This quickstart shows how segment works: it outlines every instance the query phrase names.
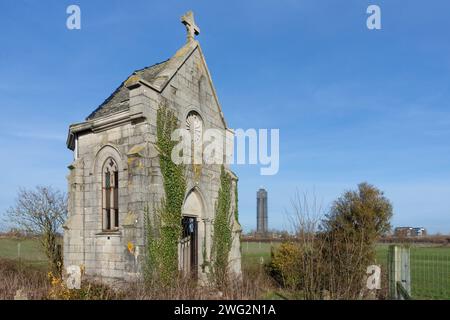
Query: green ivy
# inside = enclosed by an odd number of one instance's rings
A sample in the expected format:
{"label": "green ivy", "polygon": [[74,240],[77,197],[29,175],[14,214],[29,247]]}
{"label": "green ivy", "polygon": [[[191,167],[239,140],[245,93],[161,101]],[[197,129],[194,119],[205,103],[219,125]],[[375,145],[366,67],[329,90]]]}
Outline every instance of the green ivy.
{"label": "green ivy", "polygon": [[147,205],[144,210],[144,225],[146,233],[145,235],[146,247],[146,262],[144,268],[144,276],[147,283],[149,284],[153,281],[157,280],[159,274],[159,270],[161,269],[159,265],[160,259],[158,259],[159,245],[158,239],[160,239],[159,229],[158,223],[157,214],[151,216],[150,210]]}
{"label": "green ivy", "polygon": [[212,250],[214,259],[212,266],[212,271],[215,281],[218,286],[221,286],[225,284],[227,280],[228,267],[229,253],[231,249],[232,241],[231,216],[231,190],[232,184],[230,175],[225,170],[222,165],[220,181],[221,184],[219,191],[215,217],[213,228],[214,228],[213,239],[213,246]]}
{"label": "green ivy", "polygon": [[170,285],[177,276],[178,270],[178,243],[181,236],[182,229],[181,225],[182,213],[182,208],[186,191],[186,185],[185,170],[184,166],[173,163],[171,156],[172,151],[178,142],[171,140],[171,135],[174,130],[178,128],[178,121],[176,115],[164,104],[158,109],[157,116],[157,136],[156,147],[159,153],[159,159],[165,195],[158,207],[154,209],[155,213],[155,219],[147,218],[147,235],[148,261],[147,266],[151,268],[151,272],[152,276],[158,275],[164,284]]}

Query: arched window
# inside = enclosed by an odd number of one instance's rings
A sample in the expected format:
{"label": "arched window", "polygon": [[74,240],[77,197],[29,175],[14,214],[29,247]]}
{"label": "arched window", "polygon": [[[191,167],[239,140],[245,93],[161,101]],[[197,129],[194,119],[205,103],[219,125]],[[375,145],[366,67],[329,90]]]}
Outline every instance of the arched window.
{"label": "arched window", "polygon": [[192,111],[188,113],[186,120],[186,128],[191,135],[191,151],[192,163],[197,165],[198,164],[202,164],[203,158],[203,122],[201,117],[196,111]]}
{"label": "arched window", "polygon": [[190,111],[187,116],[186,121],[186,128],[190,133],[192,137],[193,143],[200,143],[203,137],[203,122],[201,116],[195,111]]}
{"label": "arched window", "polygon": [[112,158],[108,158],[105,163],[102,171],[103,177],[103,185],[102,189],[103,197],[103,231],[110,231],[117,230],[119,226],[118,192],[119,188],[118,168],[116,163]]}

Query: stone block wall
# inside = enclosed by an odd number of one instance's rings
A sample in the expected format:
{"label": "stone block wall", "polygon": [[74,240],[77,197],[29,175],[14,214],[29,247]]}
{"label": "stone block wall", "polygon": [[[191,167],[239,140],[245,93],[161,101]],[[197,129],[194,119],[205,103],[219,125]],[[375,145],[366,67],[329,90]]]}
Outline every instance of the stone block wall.
{"label": "stone block wall", "polygon": [[[159,166],[158,155],[153,144],[156,142],[156,117],[158,109],[162,103],[175,111],[180,121],[180,127],[185,128],[186,115],[193,110],[199,113],[204,123],[204,129],[213,128],[222,130],[225,139],[226,126],[213,90],[209,74],[199,46],[191,54],[161,93],[143,84],[135,85],[129,88],[129,109],[98,119],[91,120],[92,126],[97,128],[77,136],[76,160],[69,168],[69,218],[65,226],[64,243],[64,265],[83,265],[87,275],[104,279],[124,279],[136,277],[141,270],[140,264],[145,251],[144,212],[146,207],[153,209],[164,195],[163,182]],[[199,273],[204,259],[210,257],[211,233],[214,216],[214,210],[220,184],[221,165],[202,165],[200,177],[196,177],[191,167],[187,167],[188,188],[186,194],[195,189],[201,196],[203,213],[198,217],[199,229],[202,233],[199,237]],[[102,232],[102,166],[110,156],[115,160],[119,168],[119,232]],[[207,257],[202,257],[203,241],[206,241]],[[233,242],[237,247],[240,241],[236,238]],[[240,258],[235,250],[234,259]]]}

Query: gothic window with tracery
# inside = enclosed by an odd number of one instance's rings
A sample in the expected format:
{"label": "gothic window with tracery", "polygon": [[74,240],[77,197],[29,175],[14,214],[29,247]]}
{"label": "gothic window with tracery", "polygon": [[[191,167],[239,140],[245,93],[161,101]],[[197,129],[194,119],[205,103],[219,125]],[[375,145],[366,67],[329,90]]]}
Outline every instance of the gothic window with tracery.
{"label": "gothic window with tracery", "polygon": [[116,162],[110,157],[105,163],[103,170],[103,189],[102,187],[103,195],[103,231],[110,231],[117,230],[119,226],[119,209],[118,205],[119,191],[118,193],[119,187],[118,168]]}

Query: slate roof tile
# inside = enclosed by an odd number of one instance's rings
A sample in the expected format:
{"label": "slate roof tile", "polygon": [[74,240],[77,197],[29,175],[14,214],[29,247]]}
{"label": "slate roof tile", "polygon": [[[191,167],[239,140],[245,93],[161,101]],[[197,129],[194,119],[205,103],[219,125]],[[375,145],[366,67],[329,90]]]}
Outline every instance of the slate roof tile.
{"label": "slate roof tile", "polygon": [[[125,80],[109,97],[86,118],[86,120],[91,120],[105,116],[125,110],[129,108],[129,89],[124,85]],[[131,74],[133,75],[137,75],[146,81],[151,82],[164,68],[169,60],[159,63],[153,65],[136,71]]]}

